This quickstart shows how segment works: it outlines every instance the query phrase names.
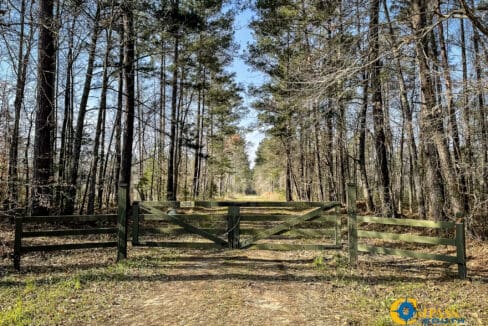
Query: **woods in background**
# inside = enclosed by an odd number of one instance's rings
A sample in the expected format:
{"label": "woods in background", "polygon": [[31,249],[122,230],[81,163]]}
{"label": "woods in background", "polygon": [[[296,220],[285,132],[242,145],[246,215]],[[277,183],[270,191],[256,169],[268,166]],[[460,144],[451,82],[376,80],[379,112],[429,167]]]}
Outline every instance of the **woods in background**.
{"label": "woods in background", "polygon": [[223,1],[113,1],[109,0],[87,1],[38,1],[2,1],[0,21],[1,34],[0,61],[1,69],[0,124],[4,131],[0,140],[0,198],[6,211],[27,210],[33,214],[80,213],[92,214],[96,210],[116,204],[119,184],[131,184],[142,200],[166,200],[215,197],[230,193],[243,192],[250,187],[250,171],[243,134],[237,126],[245,111],[241,104],[241,88],[227,69],[236,50],[232,29],[236,8]]}
{"label": "woods in background", "polygon": [[[340,1],[307,0],[253,1],[142,1],[10,0],[0,2],[0,129],[0,198],[6,211],[27,210],[35,214],[60,213],[90,213],[116,204],[119,184],[131,184],[141,200],[207,199],[237,193],[282,193],[285,200],[346,201],[346,183],[356,182],[366,209],[389,217],[407,213],[438,220],[467,216],[469,229],[476,233],[488,211],[488,154],[487,87],[488,27],[486,7],[477,0],[407,1],[366,0]],[[242,120],[246,113],[242,98],[244,89],[228,71],[238,48],[233,37],[233,23],[243,4],[251,9],[254,41],[247,46],[247,62],[267,77],[264,85],[250,89],[266,137],[258,148],[254,170],[250,169]]]}
{"label": "woods in background", "polygon": [[487,40],[482,31],[488,24],[484,10],[477,1],[388,1],[384,0],[324,1],[258,1],[256,6],[257,15],[251,25],[257,37],[249,52],[249,63],[268,75],[270,81],[262,88],[254,91],[258,99],[254,104],[259,113],[261,123],[268,128],[267,139],[260,144],[254,178],[261,181],[260,191],[282,191],[288,200],[345,200],[346,183],[352,181],[359,185],[360,197],[368,210],[387,216],[398,216],[407,212],[438,220],[467,215],[469,229],[474,232],[476,224],[484,224],[488,210],[488,147],[486,95]]}

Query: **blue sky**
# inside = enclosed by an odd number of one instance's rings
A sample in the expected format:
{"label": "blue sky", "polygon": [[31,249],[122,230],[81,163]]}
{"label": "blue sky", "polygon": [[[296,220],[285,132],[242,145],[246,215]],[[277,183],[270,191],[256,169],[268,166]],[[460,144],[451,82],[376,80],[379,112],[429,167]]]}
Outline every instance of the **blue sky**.
{"label": "blue sky", "polygon": [[[236,73],[236,81],[241,84],[247,89],[251,85],[259,85],[263,83],[266,77],[261,72],[253,70],[251,67],[246,64],[242,57],[246,50],[247,44],[252,43],[253,39],[252,33],[249,27],[249,23],[253,16],[253,11],[248,9],[238,14],[234,23],[234,35],[235,41],[239,44],[240,48],[239,54],[234,57],[234,61],[229,70]],[[263,139],[264,135],[260,130],[255,130],[246,134],[246,139],[249,143],[248,150],[249,157],[251,162],[252,167],[254,164],[255,155],[259,142]],[[249,108],[249,112],[240,124],[244,127],[248,127],[251,125],[256,125],[257,119],[257,112]],[[248,94],[244,93],[243,96],[245,106],[249,107],[253,99]]]}

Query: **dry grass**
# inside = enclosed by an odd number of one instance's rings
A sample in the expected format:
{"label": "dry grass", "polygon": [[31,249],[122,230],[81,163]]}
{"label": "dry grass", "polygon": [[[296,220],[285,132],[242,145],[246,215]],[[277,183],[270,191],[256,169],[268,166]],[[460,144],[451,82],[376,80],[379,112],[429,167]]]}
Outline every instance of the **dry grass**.
{"label": "dry grass", "polygon": [[10,250],[12,233],[9,225],[1,224],[0,229],[1,248],[0,271],[0,325],[226,325],[390,325],[389,307],[395,299],[407,296],[416,298],[424,307],[455,308],[472,325],[488,325],[488,247],[486,243],[472,241],[468,246],[468,280],[458,280],[455,267],[441,263],[385,256],[373,256],[361,255],[358,269],[350,269],[347,264],[347,257],[345,251],[311,252],[289,252],[222,250],[205,251],[150,248],[129,248],[129,259],[116,265],[114,249],[89,250],[25,255],[22,260],[22,273],[15,273],[7,254]]}

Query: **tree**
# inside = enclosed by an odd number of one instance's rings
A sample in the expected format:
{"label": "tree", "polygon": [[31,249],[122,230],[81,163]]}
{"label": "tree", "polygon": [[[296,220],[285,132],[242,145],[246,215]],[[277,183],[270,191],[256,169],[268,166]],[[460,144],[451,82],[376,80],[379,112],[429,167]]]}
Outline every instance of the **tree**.
{"label": "tree", "polygon": [[56,23],[53,15],[54,1],[50,0],[41,0],[39,3],[39,23],[40,29],[39,34],[38,49],[38,86],[37,109],[35,125],[34,158],[34,185],[32,199],[32,215],[48,215],[52,197],[53,169],[53,153],[52,148],[54,124],[55,92],[56,60]]}

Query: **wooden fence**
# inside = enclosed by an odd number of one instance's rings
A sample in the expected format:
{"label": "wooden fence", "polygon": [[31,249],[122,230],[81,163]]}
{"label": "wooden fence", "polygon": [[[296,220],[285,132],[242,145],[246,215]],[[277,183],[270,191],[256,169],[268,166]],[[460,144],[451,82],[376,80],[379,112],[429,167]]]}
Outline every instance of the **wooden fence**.
{"label": "wooden fence", "polygon": [[[341,205],[337,203],[271,202],[209,202],[197,201],[195,202],[174,202],[134,203],[132,210],[133,227],[132,240],[133,245],[159,246],[166,247],[208,248],[212,247],[219,248],[226,247],[236,249],[300,250],[320,250],[340,248],[340,220],[336,211],[327,213],[323,212]],[[141,241],[141,236],[148,233],[155,235],[161,234],[175,236],[187,233],[203,237],[208,242],[194,241],[179,242],[175,241],[156,242],[152,241]],[[265,243],[259,241],[279,237],[302,237],[320,239],[327,238],[333,240],[333,244],[323,244],[316,240],[311,244]],[[212,210],[207,213],[178,214],[174,209],[189,207],[187,206],[204,208]],[[262,209],[305,209],[305,212],[292,211],[287,214],[279,213],[267,214],[258,210]],[[166,227],[144,227],[142,221],[157,221],[165,223]],[[321,223],[329,224],[326,228],[320,227]],[[164,211],[171,206],[170,213]]]}
{"label": "wooden fence", "polygon": [[[467,276],[465,234],[465,225],[462,219],[455,222],[439,222],[423,220],[408,219],[386,218],[371,216],[357,216],[356,199],[356,188],[354,184],[348,184],[348,225],[349,253],[351,265],[357,265],[357,258],[358,252],[363,252],[377,254],[383,254],[422,259],[440,261],[458,264],[458,276],[463,279]],[[452,246],[456,248],[456,256],[428,253],[415,251],[381,247],[358,243],[360,239],[374,239],[400,241],[409,243]],[[455,233],[453,239],[417,235],[402,233],[393,233],[362,230],[358,229],[359,223],[364,223],[386,225],[412,227],[418,227],[436,229],[443,229],[447,232]]]}
{"label": "wooden fence", "polygon": [[[64,223],[109,222],[115,223],[117,215],[113,215],[83,215],[75,216],[71,215],[63,216],[41,216],[15,217],[15,234],[13,260],[15,269],[19,270],[21,257],[24,253],[43,251],[41,252],[62,250],[83,249],[98,248],[117,247],[117,241],[71,243],[65,244],[43,245],[33,245],[27,246],[23,245],[23,239],[30,238],[51,237],[55,237],[79,235],[84,235],[117,234],[117,227],[82,228],[68,229],[53,229],[53,226]],[[23,227],[27,224],[41,224],[46,228],[48,223],[50,228],[41,230],[25,231]]]}

